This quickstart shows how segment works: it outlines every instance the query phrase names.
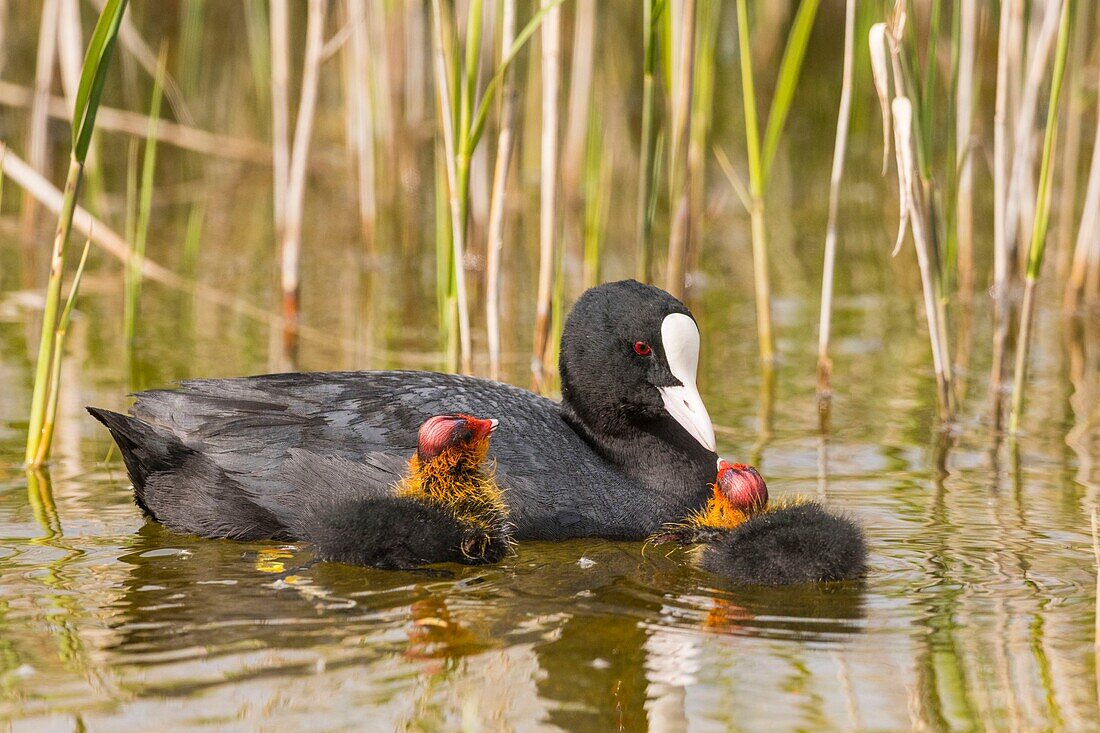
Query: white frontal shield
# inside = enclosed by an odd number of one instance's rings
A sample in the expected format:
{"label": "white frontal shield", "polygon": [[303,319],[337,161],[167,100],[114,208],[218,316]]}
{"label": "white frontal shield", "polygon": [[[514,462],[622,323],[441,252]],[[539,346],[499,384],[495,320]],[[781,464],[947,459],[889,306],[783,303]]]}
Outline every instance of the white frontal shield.
{"label": "white frontal shield", "polygon": [[665,408],[674,420],[702,445],[710,451],[717,450],[712,422],[697,389],[696,381],[700,344],[700,337],[698,327],[690,316],[680,313],[673,313],[664,318],[661,330],[662,343],[669,368],[674,377],[681,382],[680,386],[659,387]]}

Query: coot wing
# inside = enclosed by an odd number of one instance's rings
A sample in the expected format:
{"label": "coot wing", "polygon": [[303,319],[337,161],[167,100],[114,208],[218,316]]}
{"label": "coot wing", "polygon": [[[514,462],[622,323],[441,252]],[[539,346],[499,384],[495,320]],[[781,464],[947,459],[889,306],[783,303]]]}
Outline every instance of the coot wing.
{"label": "coot wing", "polygon": [[259,495],[256,502],[278,514],[306,510],[319,503],[334,504],[352,499],[375,498],[390,495],[404,473],[407,462],[396,455],[374,452],[353,460],[339,456],[324,455],[298,448],[290,448],[282,470],[284,481],[295,489],[282,497],[276,497],[270,493]]}

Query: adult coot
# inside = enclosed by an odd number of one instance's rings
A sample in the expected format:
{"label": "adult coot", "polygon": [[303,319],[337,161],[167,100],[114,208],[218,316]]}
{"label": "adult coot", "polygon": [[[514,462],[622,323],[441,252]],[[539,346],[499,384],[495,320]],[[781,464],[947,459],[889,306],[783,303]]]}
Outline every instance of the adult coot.
{"label": "adult coot", "polygon": [[455,375],[406,371],[283,374],[243,378],[191,380],[176,389],[139,392],[129,416],[92,408],[90,412],[109,428],[122,454],[139,498],[158,496],[157,518],[206,537],[280,538],[296,523],[300,505],[288,498],[309,488],[291,460],[296,450],[362,464],[349,483],[368,475],[387,487],[401,478],[406,457],[417,446],[417,429],[429,416],[458,413],[495,415],[503,428],[490,451],[518,539],[552,539],[591,536],[638,540],[705,503],[716,460],[713,427],[696,386],[700,333],[687,307],[666,292],[631,280],[600,285],[583,293],[567,319],[560,348],[561,404],[499,382]]}
{"label": "adult coot", "polygon": [[681,545],[699,543],[694,559],[699,567],[741,585],[775,586],[856,579],[866,571],[866,548],[861,528],[850,519],[830,513],[817,503],[799,498],[769,505],[766,484],[755,468],[741,464],[730,464],[720,458],[713,494],[704,507],[691,513],[679,522],[667,526],[650,540],[658,543],[675,542]]}

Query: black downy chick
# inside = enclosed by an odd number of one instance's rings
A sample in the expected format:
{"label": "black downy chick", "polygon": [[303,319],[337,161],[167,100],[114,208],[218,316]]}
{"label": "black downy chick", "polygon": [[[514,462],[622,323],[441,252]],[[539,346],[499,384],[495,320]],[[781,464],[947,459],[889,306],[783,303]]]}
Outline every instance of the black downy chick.
{"label": "black downy chick", "polygon": [[816,502],[800,498],[769,504],[766,483],[754,467],[719,460],[713,495],[703,509],[690,515],[678,524],[668,526],[651,540],[660,543],[673,541],[682,545],[698,544],[694,562],[702,569],[743,585],[781,586],[808,583],[849,580],[862,576],[866,569],[866,548],[861,528],[849,518],[832,514]]}
{"label": "black downy chick", "polygon": [[[502,491],[484,465],[490,437],[498,421],[478,419],[467,415],[436,415],[423,423],[418,434],[418,448],[400,482],[382,495],[351,498],[321,488],[317,495],[324,497],[336,494],[336,499],[322,498],[305,512],[295,534],[316,546],[319,560],[391,569],[409,569],[429,564],[451,562],[473,565],[499,562],[511,547],[511,530]],[[322,483],[334,475],[346,479],[355,469],[353,465],[341,466],[339,472],[321,464],[312,472]],[[348,464],[354,463],[345,459],[328,459]],[[313,462],[325,460],[313,456]]]}

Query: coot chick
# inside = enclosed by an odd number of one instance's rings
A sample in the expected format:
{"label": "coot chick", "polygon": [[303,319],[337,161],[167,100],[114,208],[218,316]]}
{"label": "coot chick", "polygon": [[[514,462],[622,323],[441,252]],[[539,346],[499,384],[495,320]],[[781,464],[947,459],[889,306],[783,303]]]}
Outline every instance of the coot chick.
{"label": "coot chick", "polygon": [[428,564],[453,562],[471,565],[499,562],[510,548],[510,527],[502,492],[485,463],[490,437],[498,421],[478,419],[467,415],[445,415],[429,418],[419,429],[417,451],[408,462],[407,471],[398,484],[385,492],[369,491],[367,496],[354,497],[332,483],[356,475],[357,466],[335,466],[318,456],[296,456],[297,470],[314,479],[316,488],[292,529],[297,538],[314,543],[320,560],[392,569],[409,569]]}
{"label": "coot chick", "polygon": [[754,467],[719,461],[713,495],[704,509],[669,527],[653,539],[658,542],[699,543],[694,560],[700,568],[742,585],[777,586],[856,579],[866,571],[866,548],[861,528],[851,519],[830,513],[817,503],[800,497],[769,504],[766,484]]}
{"label": "coot chick", "polygon": [[176,389],[139,392],[129,416],[91,408],[92,414],[111,429],[145,509],[161,521],[209,537],[277,538],[296,517],[286,497],[313,490],[294,467],[294,456],[303,453],[348,459],[331,465],[352,472],[342,484],[368,478],[388,486],[416,445],[416,429],[432,415],[493,414],[506,430],[493,442],[492,454],[518,539],[558,539],[595,536],[639,540],[706,503],[716,458],[713,427],[696,385],[700,332],[687,306],[662,290],[630,280],[592,287],[577,300],[564,327],[560,352],[561,404],[500,382],[455,375],[408,371],[296,373],[243,378],[191,380]]}

